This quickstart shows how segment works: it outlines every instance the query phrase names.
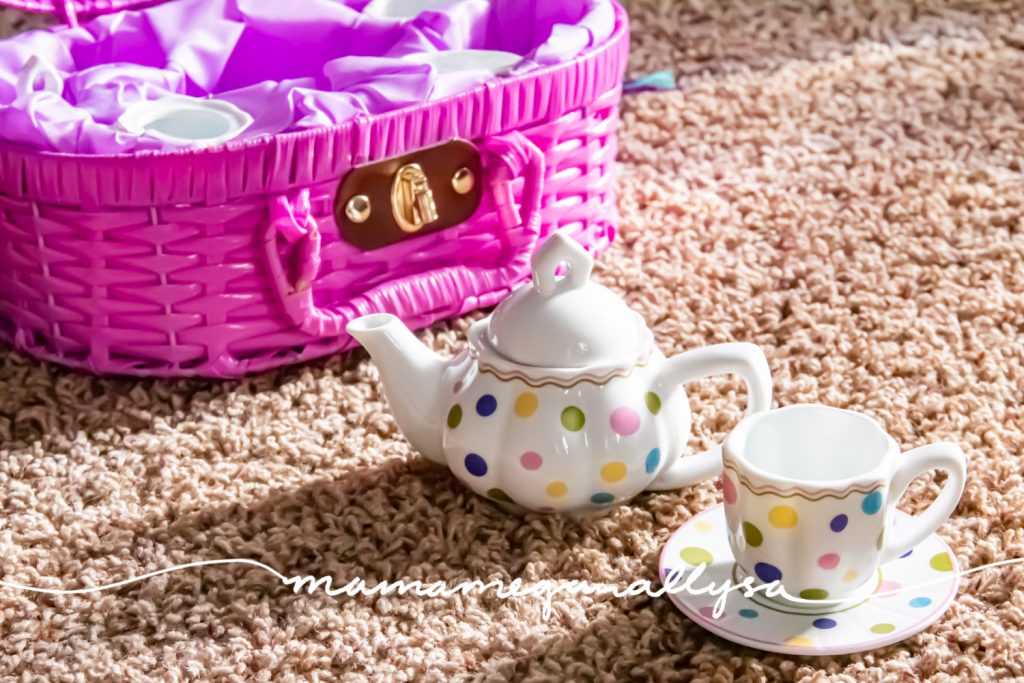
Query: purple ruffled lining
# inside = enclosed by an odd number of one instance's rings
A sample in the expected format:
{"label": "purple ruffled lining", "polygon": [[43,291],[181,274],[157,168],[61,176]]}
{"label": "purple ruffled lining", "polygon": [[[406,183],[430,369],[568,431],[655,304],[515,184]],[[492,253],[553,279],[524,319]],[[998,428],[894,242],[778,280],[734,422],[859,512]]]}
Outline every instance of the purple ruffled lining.
{"label": "purple ruffled lining", "polygon": [[[98,17],[76,28],[29,32],[0,43],[0,139],[41,150],[94,154],[174,149],[173,143],[120,132],[115,121],[130,103],[177,94],[226,100],[249,113],[255,121],[240,137],[246,138],[334,125],[361,115],[372,115],[437,99],[469,89],[494,76],[482,70],[440,74],[431,66],[406,59],[414,53],[462,49],[502,50],[524,56],[514,72],[565,61],[607,40],[616,25],[611,0],[464,0],[444,3],[406,22],[379,19],[362,12],[368,0],[177,0],[153,8]],[[18,73],[32,55],[55,67],[64,81],[63,93],[17,92]]]}

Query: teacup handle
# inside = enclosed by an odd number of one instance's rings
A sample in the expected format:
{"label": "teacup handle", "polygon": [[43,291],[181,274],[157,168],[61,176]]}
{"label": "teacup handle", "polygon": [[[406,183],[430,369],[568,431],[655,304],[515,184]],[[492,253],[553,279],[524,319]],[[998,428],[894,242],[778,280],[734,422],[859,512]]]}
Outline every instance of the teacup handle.
{"label": "teacup handle", "polygon": [[[746,415],[769,410],[772,398],[772,379],[766,357],[759,347],[750,343],[736,342],[716,345],[684,352],[667,360],[655,382],[663,397],[685,383],[718,374],[737,374],[745,381],[748,395]],[[681,456],[657,476],[647,490],[665,490],[676,489],[701,482],[719,474],[722,468],[722,445],[718,444],[712,449],[693,456]]]}
{"label": "teacup handle", "polygon": [[915,516],[905,524],[897,526],[885,542],[880,559],[882,564],[902,555],[916,546],[934,532],[951,516],[962,495],[966,480],[966,457],[959,445],[947,442],[940,442],[910,450],[900,456],[900,462],[890,482],[889,506],[895,507],[911,482],[919,476],[936,469],[944,470],[948,474],[948,478],[935,501],[921,514]]}

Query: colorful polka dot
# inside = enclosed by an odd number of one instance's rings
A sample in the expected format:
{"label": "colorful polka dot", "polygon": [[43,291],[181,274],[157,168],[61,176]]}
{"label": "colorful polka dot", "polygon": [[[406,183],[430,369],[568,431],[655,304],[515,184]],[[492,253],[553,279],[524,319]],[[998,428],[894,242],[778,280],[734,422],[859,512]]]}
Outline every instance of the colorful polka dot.
{"label": "colorful polka dot", "polygon": [[659,448],[653,448],[647,455],[645,461],[645,471],[649,474],[654,473],[660,463],[661,457]]}
{"label": "colorful polka dot", "polygon": [[492,499],[498,501],[508,503],[515,503],[509,495],[499,488],[492,488],[487,492],[487,496]]}
{"label": "colorful polka dot", "polygon": [[463,385],[461,380],[459,380],[454,383],[453,388],[453,394],[458,394],[461,390]]}
{"label": "colorful polka dot", "polygon": [[948,553],[940,553],[935,555],[930,559],[929,563],[932,568],[937,571],[944,572],[952,571],[952,561]]}
{"label": "colorful polka dot", "polygon": [[565,496],[568,490],[567,485],[561,481],[556,481],[547,485],[546,490],[547,495],[553,498],[561,498]]}
{"label": "colorful polka dot", "polygon": [[493,395],[485,394],[479,398],[476,404],[476,412],[483,417],[487,417],[493,414],[497,408],[497,403],[496,399]]}
{"label": "colorful polka dot", "polygon": [[460,404],[456,404],[451,407],[447,417],[447,426],[451,429],[456,429],[461,422],[463,414]]}
{"label": "colorful polka dot", "polygon": [[761,546],[763,542],[763,535],[757,526],[749,522],[744,522],[742,524],[744,536],[748,545],[755,548]]}
{"label": "colorful polka dot", "polygon": [[906,558],[912,554],[913,550],[909,550],[902,555],[901,554],[900,559]]}
{"label": "colorful polka dot", "polygon": [[753,609],[746,608],[738,610],[738,614],[742,617],[748,619],[753,619],[758,617],[758,612]]}
{"label": "colorful polka dot", "polygon": [[737,493],[736,488],[730,477],[723,473],[721,476],[721,486],[723,494],[723,499],[726,504],[734,504],[737,499]]}
{"label": "colorful polka dot", "polygon": [[931,598],[925,597],[917,597],[909,600],[909,605],[914,608],[921,608],[929,606],[932,602]]}
{"label": "colorful polka dot", "polygon": [[843,531],[847,527],[848,521],[847,515],[843,514],[839,514],[830,520],[830,527],[832,531],[838,533]]}
{"label": "colorful polka dot", "polygon": [[802,647],[814,647],[814,642],[810,639],[804,636],[795,636],[788,639],[786,643],[793,646]]}
{"label": "colorful polka dot", "polygon": [[796,511],[793,507],[786,505],[779,505],[772,508],[769,512],[769,521],[774,527],[783,529],[796,527],[798,520],[798,516]]}
{"label": "colorful polka dot", "polygon": [[[903,587],[898,582],[890,581],[882,581],[879,585],[876,593],[882,593],[884,594],[897,592]],[[890,598],[894,596],[886,596]]]}
{"label": "colorful polka dot", "polygon": [[854,581],[858,576],[858,572],[854,570],[848,570],[843,576],[843,581],[848,583]]}
{"label": "colorful polka dot", "polygon": [[865,496],[861,505],[863,513],[870,515],[876,514],[882,506],[883,497],[880,491],[874,491]]}
{"label": "colorful polka dot", "polygon": [[837,626],[837,622],[833,619],[829,618],[818,618],[813,621],[812,625],[816,628],[825,630],[834,628]]}
{"label": "colorful polka dot", "polygon": [[799,597],[805,600],[823,600],[828,598],[829,594],[827,590],[816,588],[812,588],[808,589],[805,589],[800,592]]}
{"label": "colorful polka dot", "polygon": [[566,430],[574,432],[581,430],[585,423],[585,416],[582,410],[574,406],[569,406],[562,411],[561,416],[561,423]]}
{"label": "colorful polka dot", "polygon": [[611,504],[614,500],[614,495],[610,493],[606,492],[599,492],[592,495],[590,499],[592,503],[600,505]]}
{"label": "colorful polka dot", "polygon": [[514,405],[514,410],[516,415],[521,418],[529,418],[536,412],[538,405],[538,400],[537,395],[533,392],[528,391],[520,394],[516,399]]}
{"label": "colorful polka dot", "polygon": [[661,399],[655,392],[647,392],[645,395],[645,403],[647,408],[651,414],[656,415],[661,411]]}
{"label": "colorful polka dot", "polygon": [[880,623],[872,626],[870,630],[874,633],[882,635],[890,633],[895,630],[895,625],[888,623]]}
{"label": "colorful polka dot", "polygon": [[757,576],[762,582],[769,583],[776,581],[781,581],[782,577],[782,573],[778,568],[771,564],[763,562],[759,562],[755,564],[754,570]]}
{"label": "colorful polka dot", "polygon": [[703,606],[698,611],[700,615],[707,619],[711,620],[715,619],[713,606]]}
{"label": "colorful polka dot", "polygon": [[543,460],[540,454],[531,451],[523,453],[520,458],[520,462],[522,467],[527,470],[537,470],[542,466]]}
{"label": "colorful polka dot", "polygon": [[701,532],[708,532],[713,529],[713,525],[706,520],[698,520],[694,525],[696,529]]}
{"label": "colorful polka dot", "polygon": [[627,469],[624,463],[618,461],[605,464],[602,468],[600,472],[601,477],[605,482],[614,483],[622,480],[627,475]]}
{"label": "colorful polka dot", "polygon": [[711,565],[713,562],[713,557],[710,552],[705,549],[697,547],[686,547],[680,553],[681,559],[689,564],[694,566],[704,564]]}
{"label": "colorful polka dot", "polygon": [[628,407],[619,407],[612,412],[610,419],[610,424],[613,431],[623,436],[628,436],[633,434],[639,430],[640,424],[640,416],[636,411]]}
{"label": "colorful polka dot", "polygon": [[488,468],[486,461],[479,455],[475,453],[470,453],[465,458],[464,462],[466,469],[470,474],[481,478],[487,474]]}
{"label": "colorful polka dot", "polygon": [[828,553],[818,557],[818,565],[823,569],[830,570],[836,568],[840,561],[840,556],[835,553]]}

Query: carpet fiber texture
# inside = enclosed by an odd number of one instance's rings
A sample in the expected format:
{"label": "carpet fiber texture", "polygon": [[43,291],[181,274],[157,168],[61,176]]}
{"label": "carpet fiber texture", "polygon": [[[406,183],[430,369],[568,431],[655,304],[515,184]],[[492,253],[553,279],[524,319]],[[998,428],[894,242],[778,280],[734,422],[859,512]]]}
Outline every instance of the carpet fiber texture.
{"label": "carpet fiber texture", "polygon": [[[955,515],[941,530],[964,568],[1024,555],[1024,218],[1024,7],[1019,3],[694,2],[633,2],[632,75],[675,68],[680,90],[628,96],[622,105],[620,239],[597,266],[597,276],[643,314],[666,354],[731,339],[758,343],[770,357],[779,405],[812,400],[862,410],[880,419],[905,449],[940,439],[960,442],[969,456],[969,483]],[[236,382],[97,379],[39,364],[4,349],[0,358],[0,578],[38,586],[74,588],[111,582],[179,563],[237,556],[260,560],[284,572],[373,580],[572,579],[622,583],[656,578],[658,551],[673,529],[721,497],[713,484],[642,497],[586,524],[550,516],[516,517],[465,491],[447,472],[412,452],[397,430],[380,393],[377,370],[361,351]],[[183,571],[99,595],[41,596],[0,589],[0,678],[24,680],[328,680],[340,676],[398,680],[490,679],[875,680],[1024,678],[1024,566],[971,574],[943,621],[903,643],[854,656],[795,658],[765,654],[713,637],[678,613],[667,599],[557,597],[545,621],[540,600],[502,600],[492,595],[445,598],[357,598],[295,595],[258,569],[221,567]],[[743,385],[728,377],[689,386],[696,417],[692,446],[707,446],[734,425],[743,409]],[[473,317],[436,326],[419,336],[441,353],[455,353]],[[916,480],[900,507],[920,512],[939,489],[934,478]],[[18,30],[24,15],[4,12],[4,32]]]}

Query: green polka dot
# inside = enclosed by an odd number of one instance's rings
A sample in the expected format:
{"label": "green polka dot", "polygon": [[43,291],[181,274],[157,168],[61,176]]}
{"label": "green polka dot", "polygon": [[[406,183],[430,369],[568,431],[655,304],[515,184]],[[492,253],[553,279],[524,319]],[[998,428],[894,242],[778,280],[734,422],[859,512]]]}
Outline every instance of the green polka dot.
{"label": "green polka dot", "polygon": [[702,564],[712,565],[713,561],[713,557],[710,552],[702,548],[696,547],[686,547],[680,553],[681,559],[689,564],[694,566]]}
{"label": "green polka dot", "polygon": [[876,544],[876,549],[881,550],[883,546],[884,540],[884,528],[877,537]]}
{"label": "green polka dot", "polygon": [[744,536],[748,545],[755,548],[761,546],[763,542],[763,536],[760,530],[754,524],[747,522],[743,522],[743,528]]}
{"label": "green polka dot", "polygon": [[822,589],[813,588],[809,589],[806,589],[800,592],[799,597],[806,600],[822,600],[827,599],[829,595],[828,591]]}
{"label": "green polka dot", "polygon": [[645,402],[648,409],[652,414],[657,415],[661,409],[661,401],[659,396],[653,392],[647,392],[645,395]]}
{"label": "green polka dot", "polygon": [[891,633],[895,630],[895,625],[888,623],[880,623],[872,626],[870,630],[876,634],[882,635],[886,634]]}
{"label": "green polka dot", "polygon": [[454,404],[450,410],[447,417],[447,424],[450,429],[454,429],[458,427],[461,422],[462,416],[462,407],[458,404]]}
{"label": "green polka dot", "polygon": [[948,553],[940,553],[935,555],[930,559],[929,564],[934,570],[942,572],[950,572],[953,568],[951,559]]}
{"label": "green polka dot", "polygon": [[487,492],[487,496],[494,500],[507,503],[514,503],[514,502],[509,495],[499,488],[492,488]]}
{"label": "green polka dot", "polygon": [[561,416],[561,423],[566,430],[574,432],[581,430],[585,423],[585,417],[583,411],[574,406],[569,406],[562,411]]}

